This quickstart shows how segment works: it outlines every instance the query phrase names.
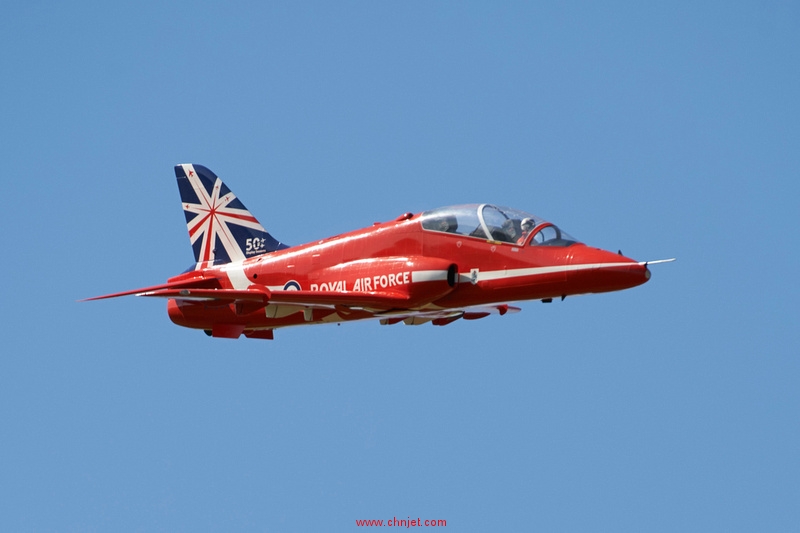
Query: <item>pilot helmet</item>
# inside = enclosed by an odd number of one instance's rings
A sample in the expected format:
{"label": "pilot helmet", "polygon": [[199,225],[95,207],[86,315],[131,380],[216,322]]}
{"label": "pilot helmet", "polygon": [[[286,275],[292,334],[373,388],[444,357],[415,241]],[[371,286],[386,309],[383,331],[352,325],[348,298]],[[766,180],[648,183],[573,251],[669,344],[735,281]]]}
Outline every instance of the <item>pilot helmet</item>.
{"label": "pilot helmet", "polygon": [[534,219],[527,217],[529,218],[524,218],[521,223],[521,226],[523,230],[528,230],[532,229],[535,225],[535,223]]}

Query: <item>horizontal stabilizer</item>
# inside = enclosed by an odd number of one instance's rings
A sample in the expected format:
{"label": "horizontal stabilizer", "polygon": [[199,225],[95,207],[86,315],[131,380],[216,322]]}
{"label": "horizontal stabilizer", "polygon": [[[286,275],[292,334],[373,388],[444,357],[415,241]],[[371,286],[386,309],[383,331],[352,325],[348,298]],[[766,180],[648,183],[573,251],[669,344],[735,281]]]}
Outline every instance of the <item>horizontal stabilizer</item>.
{"label": "horizontal stabilizer", "polygon": [[270,292],[266,289],[257,290],[211,289],[205,289],[185,288],[181,289],[171,288],[162,289],[138,293],[137,296],[148,297],[159,297],[186,300],[208,301],[231,302],[253,302],[267,304],[270,298]]}
{"label": "horizontal stabilizer", "polygon": [[219,287],[219,281],[214,278],[195,278],[191,279],[176,281],[164,284],[147,287],[116,293],[94,297],[83,299],[78,301],[90,301],[106,299],[132,295],[142,295],[145,293],[150,293],[163,290],[178,289],[204,289]]}

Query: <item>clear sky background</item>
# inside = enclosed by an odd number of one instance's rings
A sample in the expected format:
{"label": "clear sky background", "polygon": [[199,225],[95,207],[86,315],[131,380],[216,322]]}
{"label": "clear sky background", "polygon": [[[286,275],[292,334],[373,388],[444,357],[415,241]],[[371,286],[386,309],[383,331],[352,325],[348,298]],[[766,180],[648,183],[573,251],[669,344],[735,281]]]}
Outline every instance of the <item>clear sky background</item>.
{"label": "clear sky background", "polygon": [[[446,518],[447,531],[796,531],[800,520],[800,315],[798,311],[800,122],[800,6],[795,2],[536,3],[504,2],[33,2],[9,2],[0,15],[0,154],[3,176],[0,382],[0,530],[11,531],[354,531],[356,519]],[[381,326],[376,322],[278,330],[274,341],[220,340],[170,324],[163,301],[132,298],[77,304],[78,299],[162,282],[193,263],[172,166],[192,161],[215,170],[277,239],[297,244],[443,205],[480,201],[516,207],[552,220],[582,241],[642,260],[678,257],[676,263],[654,266],[652,281],[630,291],[523,305],[523,313],[442,327]]]}

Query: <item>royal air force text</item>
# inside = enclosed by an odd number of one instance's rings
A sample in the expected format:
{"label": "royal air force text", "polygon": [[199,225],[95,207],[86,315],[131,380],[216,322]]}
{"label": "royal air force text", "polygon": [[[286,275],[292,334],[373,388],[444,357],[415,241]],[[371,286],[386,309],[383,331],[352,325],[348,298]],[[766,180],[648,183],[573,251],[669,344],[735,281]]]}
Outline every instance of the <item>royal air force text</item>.
{"label": "royal air force text", "polygon": [[410,272],[401,272],[396,274],[392,273],[384,275],[378,275],[370,277],[361,277],[356,279],[352,287],[348,287],[348,280],[341,280],[330,282],[325,282],[318,284],[314,283],[309,286],[312,291],[327,291],[344,292],[349,290],[355,292],[368,292],[408,284],[412,282]]}

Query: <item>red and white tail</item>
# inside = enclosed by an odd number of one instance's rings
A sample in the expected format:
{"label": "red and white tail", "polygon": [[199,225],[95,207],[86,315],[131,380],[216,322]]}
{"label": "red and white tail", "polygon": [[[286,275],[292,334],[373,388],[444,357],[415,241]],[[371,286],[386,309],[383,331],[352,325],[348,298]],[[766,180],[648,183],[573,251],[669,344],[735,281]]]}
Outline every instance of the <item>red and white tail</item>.
{"label": "red and white tail", "polygon": [[271,236],[228,187],[210,170],[204,166],[191,164],[175,165],[175,171],[191,244],[198,268],[211,264],[224,264],[288,247]]}

